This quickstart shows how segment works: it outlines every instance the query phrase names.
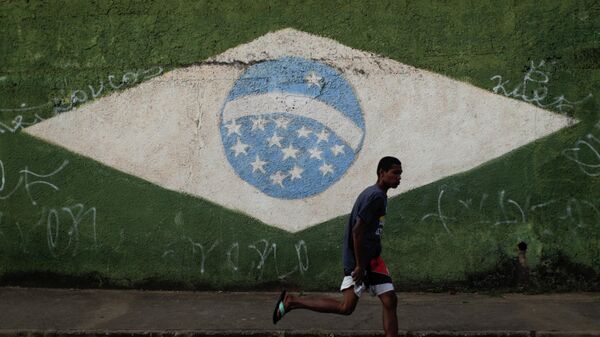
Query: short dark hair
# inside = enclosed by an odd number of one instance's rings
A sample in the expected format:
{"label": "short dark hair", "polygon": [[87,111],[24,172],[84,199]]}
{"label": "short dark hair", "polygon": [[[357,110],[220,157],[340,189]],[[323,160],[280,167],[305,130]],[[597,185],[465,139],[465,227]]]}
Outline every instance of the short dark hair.
{"label": "short dark hair", "polygon": [[379,172],[389,170],[394,165],[401,165],[401,164],[400,160],[395,157],[387,156],[382,158],[381,158],[378,164],[377,169],[377,175],[379,175]]}

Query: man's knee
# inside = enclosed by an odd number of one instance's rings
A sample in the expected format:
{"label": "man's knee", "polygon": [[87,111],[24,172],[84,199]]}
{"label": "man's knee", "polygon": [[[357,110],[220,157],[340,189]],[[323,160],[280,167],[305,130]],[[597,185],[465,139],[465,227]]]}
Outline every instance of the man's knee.
{"label": "man's knee", "polygon": [[339,312],[340,314],[345,315],[351,315],[353,312],[356,306],[357,305],[350,303],[344,302],[340,305]]}
{"label": "man's knee", "polygon": [[358,302],[359,297],[355,294],[353,289],[352,288],[348,288],[343,291],[344,295],[344,299],[343,300],[340,304],[338,308],[338,312],[343,315],[349,315],[353,313]]}
{"label": "man's knee", "polygon": [[394,291],[390,291],[380,295],[381,300],[384,307],[390,309],[394,309],[394,311],[397,307],[397,296],[395,292]]}
{"label": "man's knee", "polygon": [[342,307],[340,309],[340,314],[345,315],[351,315],[353,312],[355,308],[351,306],[346,305],[342,305]]}

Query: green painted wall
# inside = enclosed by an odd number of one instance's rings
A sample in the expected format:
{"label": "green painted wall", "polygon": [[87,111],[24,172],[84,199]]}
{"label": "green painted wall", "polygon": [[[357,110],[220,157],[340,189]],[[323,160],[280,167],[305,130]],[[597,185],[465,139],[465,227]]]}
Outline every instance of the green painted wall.
{"label": "green painted wall", "polygon": [[[0,283],[16,284],[215,289],[273,288],[282,283],[308,290],[335,290],[340,280],[341,232],[347,217],[343,216],[293,235],[200,199],[169,191],[21,133],[21,128],[104,95],[134,86],[155,74],[190,65],[272,31],[288,27],[331,38],[353,48],[374,52],[404,63],[429,70],[575,118],[581,122],[476,168],[400,195],[390,201],[384,243],[386,259],[399,289],[441,290],[451,288],[474,290],[513,288],[518,241],[529,243],[528,257],[532,272],[529,289],[555,291],[600,288],[600,129],[597,100],[600,94],[600,4],[592,1],[497,2],[445,1],[236,2],[232,1],[114,2],[57,1],[49,3],[17,1],[0,4],[0,164]],[[527,79],[527,75],[548,76],[547,84]]]}

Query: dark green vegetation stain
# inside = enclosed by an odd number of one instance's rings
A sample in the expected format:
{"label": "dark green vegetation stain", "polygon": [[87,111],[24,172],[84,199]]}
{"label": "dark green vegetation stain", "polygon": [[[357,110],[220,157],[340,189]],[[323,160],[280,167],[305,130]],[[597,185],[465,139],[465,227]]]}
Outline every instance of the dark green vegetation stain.
{"label": "dark green vegetation stain", "polygon": [[[50,3],[17,1],[0,4],[0,122],[14,129],[18,115],[26,122],[53,116],[53,108],[75,106],[113,91],[108,76],[120,90],[143,82],[145,72],[163,67],[164,71],[192,64],[273,31],[288,27],[332,38],[350,47],[375,52],[407,64],[437,72],[491,91],[498,82],[490,78],[500,74],[509,93],[523,81],[523,77],[542,61],[548,84],[547,109],[580,119],[579,124],[532,143],[470,171],[416,189],[391,200],[384,238],[384,255],[401,290],[447,290],[515,289],[517,242],[526,240],[531,271],[530,290],[560,290],[599,289],[600,257],[600,178],[588,176],[562,153],[590,134],[599,139],[597,98],[599,93],[600,4],[593,1],[508,1],[491,3],[475,1],[323,1],[280,2],[195,1],[161,2],[135,1],[55,1]],[[0,275],[2,284],[154,288],[222,289],[275,288],[282,283],[308,290],[335,290],[340,280],[341,232],[347,217],[343,216],[293,235],[203,200],[171,192],[19,133],[18,129],[0,134],[0,158],[4,168],[0,204]],[[5,198],[24,176],[22,169],[48,174],[61,166],[65,159],[69,163],[56,175],[45,180],[60,188],[59,192],[44,184],[32,185],[28,194],[22,185],[9,198]],[[550,103],[563,96],[572,101],[580,101],[590,94],[594,96],[564,110]],[[581,146],[580,160],[599,164],[595,153]],[[518,93],[532,97],[539,85]],[[96,210],[94,241],[92,207]],[[42,105],[36,110],[9,111]],[[303,255],[302,239],[306,244],[308,255]]]}

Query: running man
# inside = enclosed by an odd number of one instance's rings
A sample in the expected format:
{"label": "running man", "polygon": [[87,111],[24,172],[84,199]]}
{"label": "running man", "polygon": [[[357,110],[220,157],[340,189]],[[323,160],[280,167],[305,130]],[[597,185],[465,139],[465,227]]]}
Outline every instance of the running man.
{"label": "running man", "polygon": [[275,324],[287,313],[296,309],[306,309],[319,312],[349,315],[353,312],[362,293],[367,289],[380,298],[383,306],[383,327],[387,337],[397,337],[398,327],[396,310],[397,306],[397,298],[389,272],[381,256],[381,238],[387,207],[387,189],[399,187],[402,171],[401,161],[394,157],[384,157],[379,162],[377,169],[377,180],[376,184],[366,188],[358,197],[354,204],[350,217],[345,230],[343,248],[343,262],[344,276],[340,289],[344,295],[342,300],[324,297],[301,297],[287,294],[285,290],[281,293],[273,313],[273,323]]}

